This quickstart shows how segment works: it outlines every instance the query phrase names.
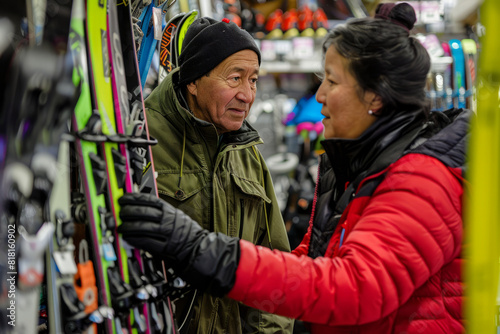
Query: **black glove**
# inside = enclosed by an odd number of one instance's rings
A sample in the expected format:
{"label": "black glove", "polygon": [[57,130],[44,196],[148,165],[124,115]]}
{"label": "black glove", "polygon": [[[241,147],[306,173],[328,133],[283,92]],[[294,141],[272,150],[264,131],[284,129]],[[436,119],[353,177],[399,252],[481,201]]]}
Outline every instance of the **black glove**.
{"label": "black glove", "polygon": [[122,223],[118,228],[118,232],[122,234],[123,239],[133,246],[147,251],[154,256],[166,260],[180,276],[197,288],[201,289],[217,296],[222,296],[229,292],[233,286],[240,255],[239,240],[219,233],[210,232],[201,228],[201,226],[180,210],[153,195],[137,193],[127,193],[118,200],[121,207],[120,216]]}

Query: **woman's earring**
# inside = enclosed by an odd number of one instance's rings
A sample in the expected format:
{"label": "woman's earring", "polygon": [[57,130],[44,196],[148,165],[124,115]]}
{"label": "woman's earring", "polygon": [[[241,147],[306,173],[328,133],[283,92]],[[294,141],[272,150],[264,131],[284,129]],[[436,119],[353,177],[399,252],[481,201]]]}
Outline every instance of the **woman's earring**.
{"label": "woman's earring", "polygon": [[368,112],[369,115],[373,115],[374,114],[373,110],[370,109]]}

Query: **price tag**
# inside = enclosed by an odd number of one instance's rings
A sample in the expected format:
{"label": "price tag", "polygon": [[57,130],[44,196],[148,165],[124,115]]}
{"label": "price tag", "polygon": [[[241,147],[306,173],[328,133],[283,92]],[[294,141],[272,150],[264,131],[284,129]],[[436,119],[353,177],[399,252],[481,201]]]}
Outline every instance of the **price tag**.
{"label": "price tag", "polygon": [[426,2],[421,2],[420,5],[420,18],[422,23],[430,24],[431,23],[441,22],[442,20],[441,14],[442,14],[440,3],[439,1],[428,1]]}
{"label": "price tag", "polygon": [[74,275],[77,271],[77,269],[76,264],[73,257],[73,252],[71,251],[58,251],[53,253],[53,257],[57,267],[58,271],[63,275],[70,274]]}
{"label": "price tag", "polygon": [[102,247],[104,258],[108,261],[116,261],[117,259],[117,257],[113,247],[112,244],[108,243],[104,243],[103,245],[102,243]]}
{"label": "price tag", "polygon": [[443,22],[442,16],[444,13],[443,4],[439,1],[408,1],[407,3],[411,5],[414,9],[417,16],[417,23],[429,24],[434,23]]}
{"label": "price tag", "polygon": [[273,41],[266,40],[262,40],[260,47],[261,47],[261,54],[262,60],[267,61],[272,61],[276,59],[275,45],[274,45]]}
{"label": "price tag", "polygon": [[276,40],[275,42],[274,40],[275,46],[275,51],[277,55],[286,55],[291,53],[293,49],[292,41],[290,40]]}
{"label": "price tag", "polygon": [[313,38],[307,37],[298,37],[293,39],[293,43],[294,57],[297,59],[311,59],[314,55],[314,42]]}

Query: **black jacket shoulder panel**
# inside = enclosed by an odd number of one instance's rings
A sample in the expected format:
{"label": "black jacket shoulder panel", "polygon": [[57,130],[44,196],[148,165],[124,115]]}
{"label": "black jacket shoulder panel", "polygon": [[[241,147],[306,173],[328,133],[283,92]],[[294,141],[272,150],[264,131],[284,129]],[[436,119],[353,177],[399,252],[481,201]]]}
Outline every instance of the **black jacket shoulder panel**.
{"label": "black jacket shoulder panel", "polygon": [[454,116],[447,125],[438,132],[416,148],[411,150],[410,153],[419,153],[434,157],[447,166],[454,168],[463,168],[465,161],[466,145],[468,141],[468,135],[470,120],[473,114],[470,110],[458,110],[459,112],[454,111],[452,115]]}

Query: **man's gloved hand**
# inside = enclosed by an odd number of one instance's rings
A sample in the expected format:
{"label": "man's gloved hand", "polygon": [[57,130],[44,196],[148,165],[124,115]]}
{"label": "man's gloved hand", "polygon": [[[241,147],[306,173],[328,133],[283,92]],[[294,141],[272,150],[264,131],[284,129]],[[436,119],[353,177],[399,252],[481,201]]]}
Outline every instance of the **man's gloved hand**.
{"label": "man's gloved hand", "polygon": [[240,255],[239,240],[219,233],[210,233],[181,211],[153,195],[137,193],[127,193],[118,200],[121,207],[120,216],[122,223],[118,228],[118,232],[122,234],[123,239],[133,246],[147,251],[156,257],[162,258],[172,265],[175,271],[182,277],[194,286],[217,296],[221,296],[229,292],[233,286]]}

